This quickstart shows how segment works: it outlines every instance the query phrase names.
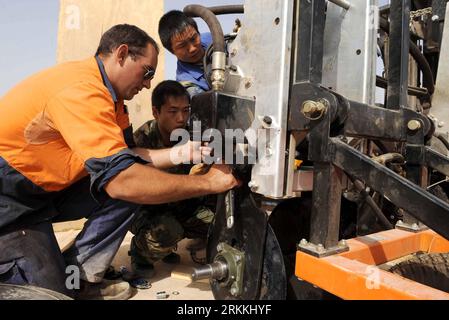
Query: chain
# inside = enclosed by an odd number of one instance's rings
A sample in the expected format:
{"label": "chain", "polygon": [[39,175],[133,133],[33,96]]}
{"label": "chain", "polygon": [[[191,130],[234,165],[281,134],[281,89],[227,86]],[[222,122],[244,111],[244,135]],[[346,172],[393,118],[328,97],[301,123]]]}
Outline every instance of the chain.
{"label": "chain", "polygon": [[417,18],[432,14],[433,10],[432,7],[427,7],[429,8],[424,8],[419,10],[413,11],[410,12],[410,20],[413,20]]}

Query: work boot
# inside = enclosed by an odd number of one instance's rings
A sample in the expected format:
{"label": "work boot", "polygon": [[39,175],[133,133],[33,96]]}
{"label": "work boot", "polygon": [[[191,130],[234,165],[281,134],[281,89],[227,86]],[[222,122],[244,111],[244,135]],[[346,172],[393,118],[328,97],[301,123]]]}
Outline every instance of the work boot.
{"label": "work boot", "polygon": [[207,240],[203,238],[194,238],[196,239],[191,239],[187,245],[186,244],[186,249],[189,251],[200,251],[206,248],[207,246]]}
{"label": "work boot", "polygon": [[130,249],[128,254],[131,258],[131,264],[132,272],[124,277],[124,281],[128,281],[139,278],[148,279],[152,278],[155,274],[155,270],[154,265],[145,258],[139,254],[135,248],[135,244],[132,240]]}
{"label": "work boot", "polygon": [[179,264],[181,259],[179,255],[174,252],[171,252],[169,255],[165,256],[162,260],[164,263],[171,264]]}
{"label": "work boot", "polygon": [[92,283],[82,280],[81,279],[80,290],[75,290],[75,299],[78,300],[127,300],[133,296],[136,292],[136,290],[130,287],[130,285],[126,282],[118,280],[109,280],[103,279],[103,281],[99,283]]}
{"label": "work boot", "polygon": [[[135,255],[131,255],[131,261],[132,273],[129,277],[135,278],[139,278],[148,279],[152,278],[155,274],[155,269],[153,264],[147,262]],[[130,279],[124,279],[128,281]]]}

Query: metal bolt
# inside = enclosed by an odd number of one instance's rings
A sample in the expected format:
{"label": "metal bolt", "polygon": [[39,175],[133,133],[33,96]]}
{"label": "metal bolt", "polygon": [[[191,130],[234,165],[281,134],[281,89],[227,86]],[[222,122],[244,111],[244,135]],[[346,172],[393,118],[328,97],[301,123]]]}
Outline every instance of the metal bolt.
{"label": "metal bolt", "polygon": [[228,68],[233,72],[237,72],[238,70],[238,68],[236,66],[232,65]]}
{"label": "metal bolt", "polygon": [[438,15],[433,15],[431,19],[432,19],[433,22],[438,21],[440,19]]}
{"label": "metal bolt", "polygon": [[248,89],[252,86],[252,82],[249,80],[248,79],[245,83],[245,88]]}
{"label": "metal bolt", "polygon": [[324,252],[325,250],[324,246],[322,244],[318,244],[317,247],[317,251],[320,252]]}
{"label": "metal bolt", "polygon": [[248,184],[248,186],[253,192],[257,190],[258,188],[258,186],[256,182],[254,181],[250,181]]}
{"label": "metal bolt", "polygon": [[337,244],[341,247],[346,247],[347,245],[347,241],[346,240],[342,240]]}
{"label": "metal bolt", "polygon": [[317,120],[321,118],[326,110],[326,105],[322,102],[321,101],[317,102],[309,100],[303,103],[302,108],[302,112],[306,118],[310,119],[311,120]]}
{"label": "metal bolt", "polygon": [[419,230],[419,227],[417,223],[413,223],[412,225],[412,229],[415,230]]}
{"label": "metal bolt", "polygon": [[420,129],[421,129],[422,125],[420,121],[416,120],[412,120],[408,122],[407,126],[410,131],[416,131]]}
{"label": "metal bolt", "polygon": [[241,257],[237,255],[235,257],[235,261],[238,262],[241,260]]}
{"label": "metal bolt", "polygon": [[217,247],[217,251],[219,252],[224,250],[222,249],[224,249],[222,244],[218,244]]}
{"label": "metal bolt", "polygon": [[445,123],[446,122],[441,121],[439,122],[438,123],[438,127],[440,128],[444,127]]}
{"label": "metal bolt", "polygon": [[236,288],[232,288],[231,291],[230,291],[233,296],[236,296],[238,291],[237,290]]}
{"label": "metal bolt", "polygon": [[268,116],[265,116],[263,119],[263,120],[267,125],[271,125],[272,123],[272,118]]}
{"label": "metal bolt", "polygon": [[158,300],[159,299],[167,299],[169,296],[169,294],[164,291],[160,292],[157,292],[156,296]]}

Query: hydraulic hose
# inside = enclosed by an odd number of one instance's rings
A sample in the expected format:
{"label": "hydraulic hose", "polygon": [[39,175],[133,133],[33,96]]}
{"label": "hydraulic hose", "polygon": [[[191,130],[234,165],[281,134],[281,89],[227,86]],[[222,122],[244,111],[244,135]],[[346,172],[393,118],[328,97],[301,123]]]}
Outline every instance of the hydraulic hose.
{"label": "hydraulic hose", "polygon": [[[410,53],[418,64],[419,68],[423,73],[424,86],[426,87],[430,95],[434,94],[435,89],[435,85],[432,71],[430,66],[428,62],[416,44],[410,40]],[[379,16],[380,28],[388,34],[390,29],[390,25],[387,19]]]}
{"label": "hydraulic hose", "polygon": [[243,14],[244,12],[244,6],[242,5],[223,5],[225,6],[220,6],[208,7],[209,10],[216,15],[236,14]]}
{"label": "hydraulic hose", "polygon": [[202,18],[208,26],[212,34],[214,51],[212,58],[212,72],[211,77],[212,89],[216,91],[220,91],[224,89],[225,79],[226,62],[225,43],[223,31],[219,21],[213,12],[209,9],[200,5],[189,5],[184,8],[184,13],[189,16]]}

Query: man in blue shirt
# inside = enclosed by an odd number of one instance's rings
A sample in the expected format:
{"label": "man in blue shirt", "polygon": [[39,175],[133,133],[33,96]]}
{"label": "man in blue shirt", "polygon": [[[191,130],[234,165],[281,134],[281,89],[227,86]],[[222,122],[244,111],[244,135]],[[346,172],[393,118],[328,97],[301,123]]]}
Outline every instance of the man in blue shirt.
{"label": "man in blue shirt", "polygon": [[198,26],[193,18],[186,16],[183,12],[174,10],[167,13],[160,19],[159,26],[159,35],[162,43],[165,48],[176,56],[178,60],[177,67],[177,73],[176,80],[182,84],[187,90],[191,97],[199,93],[210,90],[209,85],[204,75],[203,60],[208,47],[212,42],[212,38],[210,33],[205,33],[201,35],[198,30]]}

